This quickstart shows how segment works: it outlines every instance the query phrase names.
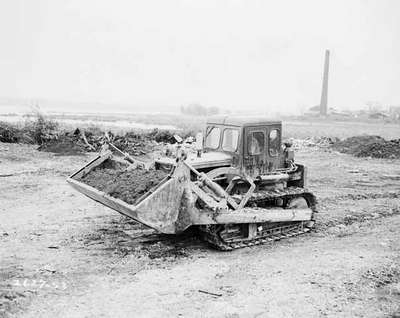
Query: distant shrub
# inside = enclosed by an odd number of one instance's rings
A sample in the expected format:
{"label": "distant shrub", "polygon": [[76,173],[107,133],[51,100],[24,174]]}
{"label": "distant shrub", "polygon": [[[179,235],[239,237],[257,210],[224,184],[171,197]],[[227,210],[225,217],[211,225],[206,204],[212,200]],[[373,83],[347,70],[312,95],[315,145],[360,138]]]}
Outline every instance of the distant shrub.
{"label": "distant shrub", "polygon": [[206,107],[199,104],[190,104],[186,106],[181,106],[181,113],[186,115],[203,116],[217,115],[220,111],[218,107],[215,106],[211,107]]}
{"label": "distant shrub", "polygon": [[15,127],[14,126],[4,122],[0,122],[0,142],[11,143],[16,143],[20,141],[21,137],[21,132]]}
{"label": "distant shrub", "polygon": [[55,121],[48,118],[39,110],[34,110],[32,115],[28,117],[28,120],[26,121],[24,129],[28,132],[34,143],[41,145],[47,141],[57,138],[58,128],[59,130],[59,124]]}

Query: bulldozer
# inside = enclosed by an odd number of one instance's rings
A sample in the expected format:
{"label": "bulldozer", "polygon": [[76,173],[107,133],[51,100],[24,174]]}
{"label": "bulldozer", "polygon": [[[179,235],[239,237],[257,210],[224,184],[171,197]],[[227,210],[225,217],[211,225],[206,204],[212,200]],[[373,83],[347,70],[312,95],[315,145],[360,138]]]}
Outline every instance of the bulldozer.
{"label": "bulldozer", "polygon": [[231,250],[243,247],[256,245],[305,233],[312,229],[315,222],[314,215],[317,210],[316,196],[306,190],[307,176],[306,166],[294,162],[294,153],[289,142],[282,142],[282,122],[260,118],[225,116],[213,116],[208,119],[201,138],[197,138],[197,151],[188,154],[181,150],[175,157],[162,157],[155,159],[151,167],[167,172],[167,176],[160,182],[139,198],[135,204],[130,204],[81,182],[81,178],[106,162],[125,162],[127,169],[149,169],[148,165],[126,154],[122,156],[108,149],[103,151],[94,159],[70,176],[67,181],[72,187],[92,199],[163,234],[179,234],[191,227],[196,227],[202,238],[216,248],[222,250]]}

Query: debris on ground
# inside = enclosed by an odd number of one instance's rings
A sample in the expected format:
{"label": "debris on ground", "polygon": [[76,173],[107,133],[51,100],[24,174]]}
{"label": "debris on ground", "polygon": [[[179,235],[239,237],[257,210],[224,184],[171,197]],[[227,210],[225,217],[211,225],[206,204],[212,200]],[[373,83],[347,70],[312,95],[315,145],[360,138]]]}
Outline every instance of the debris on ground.
{"label": "debris on ground", "polygon": [[16,311],[21,302],[23,301],[26,296],[23,292],[15,291],[11,290],[11,286],[5,286],[6,288],[2,287],[4,288],[0,291],[0,317],[8,317],[5,315],[7,315]]}
{"label": "debris on ground", "polygon": [[149,132],[128,132],[123,135],[115,135],[109,131],[105,133],[100,130],[82,130],[78,128],[71,132],[65,132],[58,135],[39,146],[38,150],[43,151],[56,153],[60,155],[75,155],[93,151],[98,152],[106,142],[110,142],[123,151],[131,155],[139,157],[144,156],[160,149],[163,145],[176,143],[176,139],[172,132],[155,129]]}
{"label": "debris on ground", "polygon": [[371,157],[375,158],[400,159],[400,139],[389,140],[389,141],[379,136],[366,135],[364,136],[356,136],[348,138],[337,142],[332,145],[332,149],[344,153],[351,154],[357,157]]}
{"label": "debris on ground", "polygon": [[375,269],[370,269],[363,274],[362,276],[366,279],[370,280],[377,288],[383,287],[387,285],[400,282],[400,265],[395,263],[386,266]]}
{"label": "debris on ground", "polygon": [[297,150],[308,147],[314,147],[325,148],[329,147],[338,141],[339,141],[339,138],[333,137],[327,137],[321,136],[323,137],[308,137],[304,139],[290,139],[290,141],[294,150]]}
{"label": "debris on ground", "polygon": [[91,171],[81,179],[82,182],[97,189],[98,190],[106,193],[111,196],[122,200],[129,204],[135,204],[138,198],[139,198],[155,186],[163,179],[167,176],[166,172],[159,170],[149,170],[139,169],[129,170],[119,167],[118,169],[101,166]]}
{"label": "debris on ground", "polygon": [[54,266],[50,264],[45,265],[43,268],[40,269],[41,272],[49,272],[53,274],[56,273],[56,270]]}
{"label": "debris on ground", "polygon": [[[362,211],[357,212],[357,211],[348,214],[335,217],[325,221],[320,222],[316,224],[316,228],[321,231],[326,231],[324,230],[332,229],[334,233],[339,229],[343,229],[343,227],[350,226],[354,224],[359,224],[373,220],[392,216],[400,214],[400,208],[396,207],[391,208],[383,210],[376,210],[368,212]],[[398,198],[397,197],[392,198]]]}
{"label": "debris on ground", "polygon": [[158,147],[160,143],[155,140],[150,138],[144,134],[140,134],[132,132],[128,132],[123,136],[116,135],[116,136],[111,135],[110,139],[111,143],[121,150],[133,156],[139,157],[154,152]]}
{"label": "debris on ground", "polygon": [[185,247],[176,246],[170,247],[169,248],[167,244],[163,244],[162,242],[158,242],[156,243],[151,245],[151,246],[143,248],[147,253],[148,257],[151,259],[161,259],[165,260],[168,258],[170,258],[189,257],[189,253]]}
{"label": "debris on ground", "polygon": [[199,289],[198,292],[206,294],[217,297],[221,297],[222,295],[221,293],[217,293],[211,292],[204,290]]}
{"label": "debris on ground", "polygon": [[41,151],[54,153],[58,155],[77,155],[89,152],[99,152],[105,143],[112,143],[121,150],[133,156],[145,157],[152,153],[156,152],[168,145],[180,144],[184,141],[183,143],[192,143],[194,138],[186,134],[185,136],[178,136],[175,131],[154,129],[150,131],[132,131],[119,135],[104,131],[97,127],[91,127],[83,129],[80,128],[70,131],[61,130],[56,122],[47,119],[41,115],[37,115],[36,119],[32,121],[26,122],[24,126],[19,126],[3,122],[0,122],[0,142],[11,143],[20,143],[39,144],[38,150]]}
{"label": "debris on ground", "polygon": [[176,137],[175,139],[174,134],[169,131],[163,130],[154,129],[154,130],[150,132],[147,136],[152,139],[153,139],[157,142],[161,142],[168,143],[172,144],[176,142]]}

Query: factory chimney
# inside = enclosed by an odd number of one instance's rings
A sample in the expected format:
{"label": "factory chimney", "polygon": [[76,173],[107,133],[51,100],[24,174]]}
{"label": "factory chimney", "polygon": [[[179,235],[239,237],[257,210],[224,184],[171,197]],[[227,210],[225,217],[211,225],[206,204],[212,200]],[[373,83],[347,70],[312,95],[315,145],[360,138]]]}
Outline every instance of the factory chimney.
{"label": "factory chimney", "polygon": [[320,108],[320,115],[325,116],[327,115],[328,94],[328,85],[329,65],[329,58],[330,54],[329,50],[325,50],[325,54],[324,71],[323,76],[322,91],[321,95]]}

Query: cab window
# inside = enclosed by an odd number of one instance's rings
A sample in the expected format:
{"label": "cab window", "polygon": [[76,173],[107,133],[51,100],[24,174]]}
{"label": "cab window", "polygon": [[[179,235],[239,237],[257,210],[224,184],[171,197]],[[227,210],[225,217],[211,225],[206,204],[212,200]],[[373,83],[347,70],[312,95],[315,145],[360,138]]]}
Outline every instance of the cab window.
{"label": "cab window", "polygon": [[280,133],[278,129],[272,129],[269,134],[269,152],[271,156],[276,156],[279,154],[280,146]]}
{"label": "cab window", "polygon": [[239,133],[237,129],[232,129],[228,128],[224,130],[223,135],[223,141],[222,148],[223,150],[233,152],[237,150],[238,143]]}
{"label": "cab window", "polygon": [[253,155],[258,155],[263,153],[264,151],[264,144],[265,136],[264,132],[260,131],[257,131],[249,133],[248,138],[248,154]]}
{"label": "cab window", "polygon": [[219,147],[220,141],[220,127],[210,126],[208,128],[207,126],[205,145],[205,147],[213,149],[217,149]]}

